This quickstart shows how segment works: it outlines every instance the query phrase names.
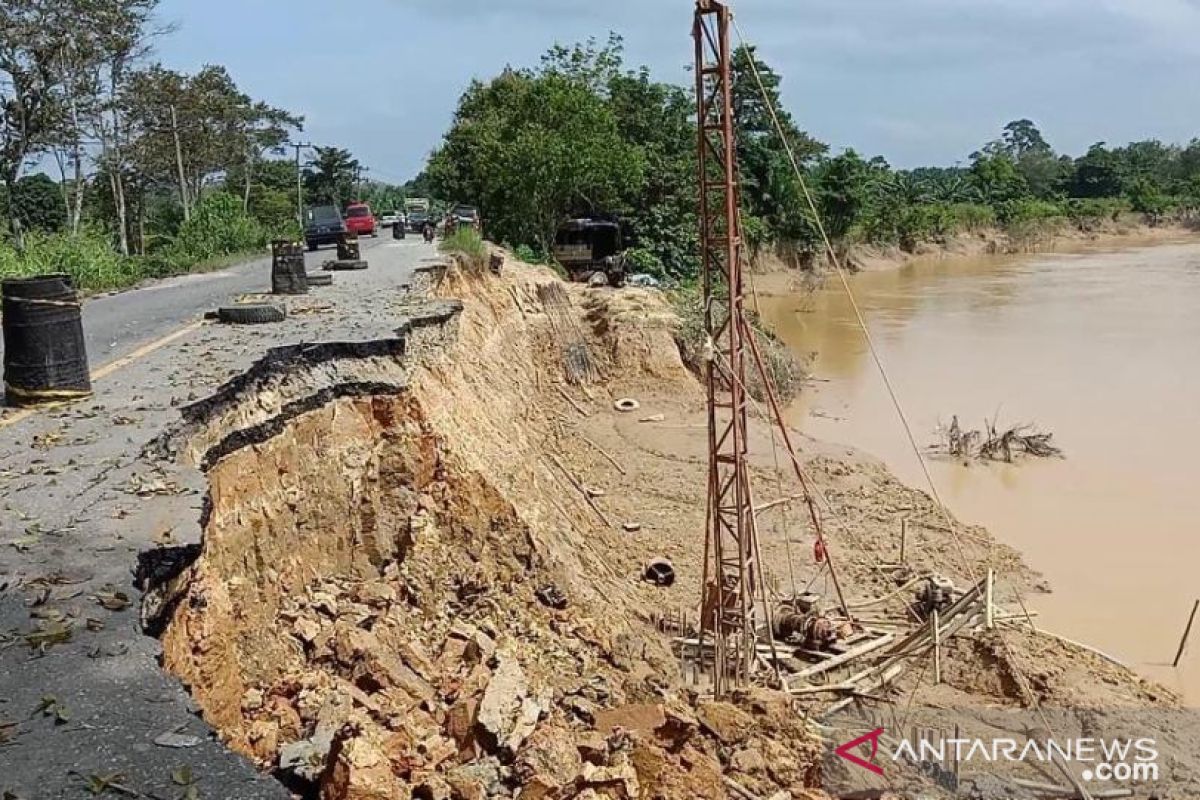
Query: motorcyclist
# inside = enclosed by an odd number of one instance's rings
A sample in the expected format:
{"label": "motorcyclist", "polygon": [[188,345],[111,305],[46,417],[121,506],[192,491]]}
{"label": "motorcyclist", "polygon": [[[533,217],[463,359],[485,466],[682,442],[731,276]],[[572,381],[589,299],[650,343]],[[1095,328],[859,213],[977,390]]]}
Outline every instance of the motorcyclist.
{"label": "motorcyclist", "polygon": [[436,235],[436,229],[432,221],[426,221],[422,227],[422,233],[425,242],[433,242]]}

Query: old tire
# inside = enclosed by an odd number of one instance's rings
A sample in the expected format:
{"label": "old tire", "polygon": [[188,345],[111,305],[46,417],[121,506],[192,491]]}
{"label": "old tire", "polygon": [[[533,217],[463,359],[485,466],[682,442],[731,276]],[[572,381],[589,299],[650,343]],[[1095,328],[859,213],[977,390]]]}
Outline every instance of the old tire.
{"label": "old tire", "polygon": [[285,319],[286,313],[283,309],[275,305],[260,303],[252,303],[218,308],[218,320],[223,323],[248,325],[259,324],[267,324],[281,322]]}
{"label": "old tire", "polygon": [[632,398],[622,398],[614,402],[614,409],[620,412],[627,413],[635,411],[640,408],[640,403],[636,400]]}
{"label": "old tire", "polygon": [[358,260],[338,260],[330,262],[326,264],[326,269],[336,271],[360,270],[364,270],[368,268],[368,262],[360,259]]}
{"label": "old tire", "polygon": [[307,273],[307,281],[309,286],[328,286],[333,284],[333,276],[327,273]]}

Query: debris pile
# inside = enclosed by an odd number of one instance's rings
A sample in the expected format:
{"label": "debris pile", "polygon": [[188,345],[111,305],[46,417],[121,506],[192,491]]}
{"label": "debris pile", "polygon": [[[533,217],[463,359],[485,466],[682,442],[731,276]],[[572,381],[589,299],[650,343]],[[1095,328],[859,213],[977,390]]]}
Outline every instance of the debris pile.
{"label": "debris pile", "polygon": [[949,426],[940,426],[938,432],[939,440],[932,449],[942,454],[967,461],[1001,461],[1012,464],[1017,458],[1025,455],[1043,458],[1063,457],[1063,451],[1052,443],[1053,434],[1038,430],[1035,426],[1027,424],[1016,425],[1001,431],[995,421],[986,421],[984,430],[963,430],[956,414]]}

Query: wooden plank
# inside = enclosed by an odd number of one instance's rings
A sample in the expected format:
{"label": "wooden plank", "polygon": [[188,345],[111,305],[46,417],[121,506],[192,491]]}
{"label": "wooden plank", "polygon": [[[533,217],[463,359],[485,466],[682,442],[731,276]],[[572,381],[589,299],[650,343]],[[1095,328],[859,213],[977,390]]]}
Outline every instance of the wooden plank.
{"label": "wooden plank", "polygon": [[[840,685],[861,694],[872,693],[898,678],[911,664],[911,657],[925,651],[933,642],[933,619],[912,634],[899,642],[894,649],[895,654],[873,668],[859,673]],[[968,624],[978,613],[976,607],[984,596],[987,579],[966,592],[939,616],[937,633],[939,641],[951,637]],[[844,708],[855,700],[854,696],[835,703],[821,715],[826,717]]]}
{"label": "wooden plank", "polygon": [[895,634],[889,633],[884,633],[876,639],[849,650],[842,654],[828,659],[804,670],[791,677],[795,679],[805,679],[845,664],[857,658],[884,647],[896,639]]}

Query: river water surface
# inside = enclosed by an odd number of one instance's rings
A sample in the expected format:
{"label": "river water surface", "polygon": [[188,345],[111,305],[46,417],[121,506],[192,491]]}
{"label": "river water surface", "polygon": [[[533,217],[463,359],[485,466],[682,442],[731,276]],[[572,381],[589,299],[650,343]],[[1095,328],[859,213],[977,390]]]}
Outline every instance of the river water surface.
{"label": "river water surface", "polygon": [[[1031,422],[1053,433],[1066,458],[966,467],[944,461],[932,461],[933,476],[947,505],[962,519],[987,526],[997,538],[1022,550],[1029,564],[1044,574],[1055,592],[1031,598],[1042,627],[1100,648],[1187,695],[1192,705],[1200,704],[1200,630],[1195,631],[1181,670],[1170,669],[1191,605],[1200,595],[1200,243],[1193,240],[1132,250],[1065,255],[944,259],[852,276],[852,286],[921,446],[935,442],[935,426],[957,414],[965,428],[982,428],[985,418],[1007,423]],[[793,424],[819,438],[845,443],[880,457],[911,486],[926,485],[839,283],[834,279],[814,294],[787,290],[781,281],[760,298],[762,314],[791,348],[814,356],[815,384],[791,411]]]}

